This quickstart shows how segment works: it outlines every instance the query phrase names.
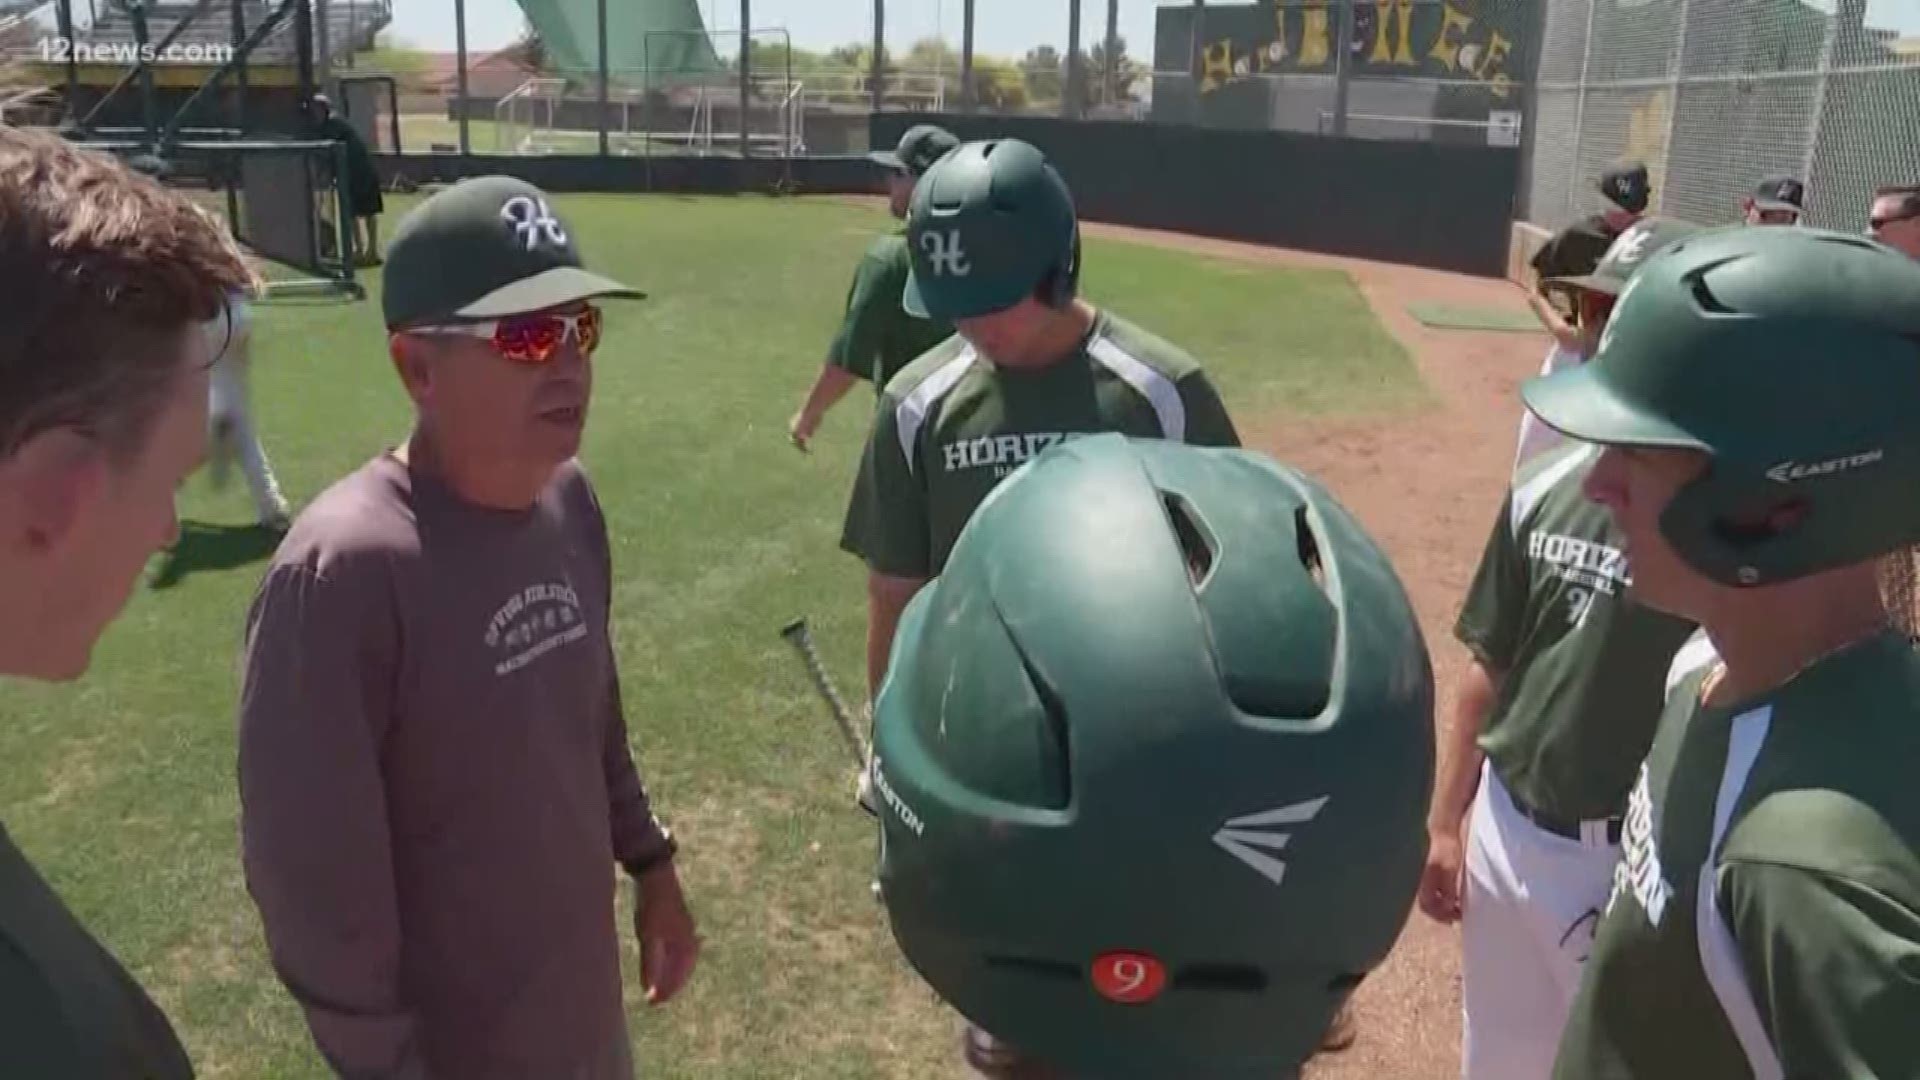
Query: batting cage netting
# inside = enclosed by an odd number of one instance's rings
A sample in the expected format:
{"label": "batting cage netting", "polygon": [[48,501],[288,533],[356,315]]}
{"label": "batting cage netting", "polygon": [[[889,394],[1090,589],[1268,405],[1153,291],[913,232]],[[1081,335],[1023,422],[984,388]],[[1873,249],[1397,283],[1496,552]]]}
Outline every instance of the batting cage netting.
{"label": "batting cage netting", "polygon": [[1593,209],[1595,180],[1608,165],[1627,158],[1645,161],[1654,179],[1654,212],[1707,225],[1731,223],[1740,215],[1739,197],[1769,175],[1797,176],[1807,183],[1807,224],[1850,231],[1862,230],[1877,186],[1920,182],[1920,52],[1895,29],[1878,27],[1894,5],[1882,0],[1555,0],[1547,5],[1533,120],[1534,141],[1523,198],[1526,218],[1553,229]]}

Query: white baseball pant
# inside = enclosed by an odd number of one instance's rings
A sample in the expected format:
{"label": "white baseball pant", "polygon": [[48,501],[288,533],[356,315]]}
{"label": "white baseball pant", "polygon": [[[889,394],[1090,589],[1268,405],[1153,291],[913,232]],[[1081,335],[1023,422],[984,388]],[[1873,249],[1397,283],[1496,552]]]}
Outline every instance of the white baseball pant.
{"label": "white baseball pant", "polygon": [[245,476],[260,521],[283,519],[289,510],[256,432],[251,414],[248,384],[251,320],[246,302],[236,300],[232,303],[233,321],[231,340],[209,374],[209,451],[216,473],[230,461],[237,460]]}
{"label": "white baseball pant", "polygon": [[[1516,475],[1528,460],[1565,442],[1565,437],[1539,420],[1531,411],[1523,406],[1513,469]],[[1546,376],[1581,362],[1580,354],[1564,349],[1556,343],[1547,354],[1538,375]]]}
{"label": "white baseball pant", "polygon": [[1555,1053],[1600,916],[1605,907],[1620,849],[1603,822],[1581,822],[1579,840],[1546,830],[1521,815],[1507,789],[1485,765],[1473,808],[1466,857],[1466,884],[1462,922],[1464,1021],[1462,1057],[1464,1080],[1542,1080],[1551,1075]]}

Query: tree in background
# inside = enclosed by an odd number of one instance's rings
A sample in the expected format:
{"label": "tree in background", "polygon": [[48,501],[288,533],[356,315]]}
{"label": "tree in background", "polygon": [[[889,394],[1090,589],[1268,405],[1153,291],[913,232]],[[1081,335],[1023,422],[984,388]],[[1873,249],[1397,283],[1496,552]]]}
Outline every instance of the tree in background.
{"label": "tree in background", "polygon": [[[1129,57],[1124,36],[1116,36],[1114,78],[1115,96],[1114,103],[1130,103],[1135,100],[1134,81],[1146,73],[1143,66]],[[1086,102],[1089,106],[1105,103],[1105,90],[1107,67],[1106,42],[1102,40],[1094,45],[1083,61],[1086,83]]]}
{"label": "tree in background", "polygon": [[1029,101],[1039,105],[1056,104],[1063,98],[1065,75],[1064,58],[1052,45],[1041,45],[1027,52],[1020,65]]}
{"label": "tree in background", "polygon": [[1009,60],[976,54],[974,58],[974,82],[976,99],[980,107],[993,111],[1010,112],[1025,110],[1030,100],[1024,74],[1020,66]]}

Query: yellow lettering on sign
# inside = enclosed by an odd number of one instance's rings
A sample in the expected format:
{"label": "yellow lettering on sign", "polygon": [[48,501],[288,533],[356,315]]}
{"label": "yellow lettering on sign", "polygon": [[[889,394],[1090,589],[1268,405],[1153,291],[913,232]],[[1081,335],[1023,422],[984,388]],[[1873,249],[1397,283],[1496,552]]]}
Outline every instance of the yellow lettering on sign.
{"label": "yellow lettering on sign", "polygon": [[1511,80],[1505,72],[1493,72],[1495,66],[1505,59],[1511,50],[1511,42],[1496,30],[1492,35],[1486,50],[1486,55],[1478,69],[1474,72],[1475,76],[1483,81],[1488,81],[1491,72],[1490,88],[1494,95],[1501,98],[1507,97],[1511,89]]}
{"label": "yellow lettering on sign", "polygon": [[1204,47],[1202,55],[1202,77],[1200,89],[1204,92],[1214,90],[1233,77],[1232,44],[1230,40],[1223,40]]}
{"label": "yellow lettering on sign", "polygon": [[1304,10],[1299,65],[1306,70],[1325,66],[1331,58],[1329,13],[1323,5]]}
{"label": "yellow lettering on sign", "polygon": [[1456,69],[1461,49],[1459,43],[1448,36],[1456,31],[1463,37],[1474,21],[1471,16],[1454,8],[1450,3],[1443,6],[1443,20],[1429,57],[1439,61],[1449,70]]}
{"label": "yellow lettering on sign", "polygon": [[[1382,64],[1389,63],[1404,66],[1419,66],[1411,49],[1413,0],[1374,0],[1377,11],[1375,44],[1369,59],[1369,63]],[[1398,17],[1397,47],[1389,49],[1389,11]]]}

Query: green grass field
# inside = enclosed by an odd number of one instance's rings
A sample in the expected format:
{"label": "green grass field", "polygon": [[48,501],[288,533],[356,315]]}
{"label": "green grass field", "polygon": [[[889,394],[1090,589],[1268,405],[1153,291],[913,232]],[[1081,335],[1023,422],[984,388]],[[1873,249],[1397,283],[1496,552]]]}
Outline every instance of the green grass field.
{"label": "green grass field", "polygon": [[[648,1078],[923,1077],[952,1075],[956,1025],[898,957],[868,890],[874,824],[851,806],[851,771],[821,706],[776,630],[790,617],[808,615],[844,689],[862,686],[863,572],[835,543],[870,398],[863,389],[831,415],[810,456],[794,452],[784,432],[836,323],[853,263],[885,216],[833,200],[579,196],[557,200],[591,261],[652,294],[644,304],[613,307],[583,456],[607,508],[616,562],[615,632],[638,759],[660,810],[684,837],[683,874],[708,944],[702,967],[682,999],[650,1012],[633,996],[633,941],[624,941],[640,1072]],[[0,819],[81,915],[167,1007],[205,1077],[324,1077],[297,1010],[274,979],[239,868],[234,726],[237,651],[246,606],[266,558],[239,479],[220,493],[195,476],[182,494],[187,533],[178,563],[140,592],[98,649],[92,673],[72,687],[7,686],[0,736]],[[1407,408],[1424,398],[1408,356],[1381,330],[1344,274],[1259,268],[1096,239],[1087,244],[1085,293],[1192,351],[1210,368],[1243,430],[1271,430],[1289,414]],[[376,277],[366,304],[302,301],[263,305],[253,378],[266,449],[296,504],[405,434],[409,411],[385,355]],[[393,198],[383,238],[413,198]]]}

